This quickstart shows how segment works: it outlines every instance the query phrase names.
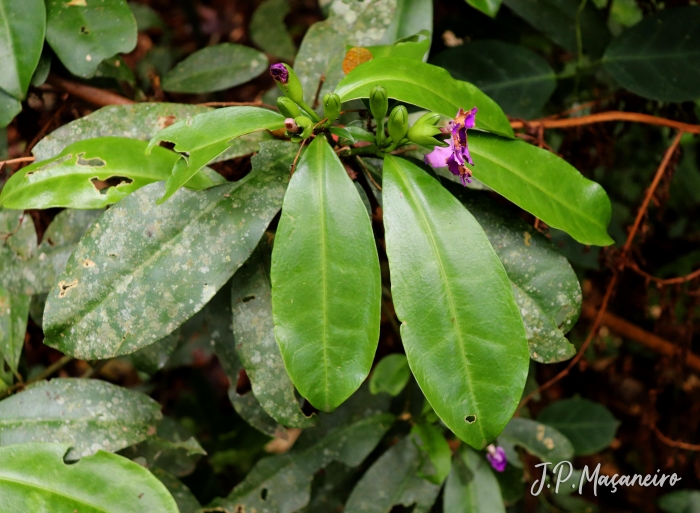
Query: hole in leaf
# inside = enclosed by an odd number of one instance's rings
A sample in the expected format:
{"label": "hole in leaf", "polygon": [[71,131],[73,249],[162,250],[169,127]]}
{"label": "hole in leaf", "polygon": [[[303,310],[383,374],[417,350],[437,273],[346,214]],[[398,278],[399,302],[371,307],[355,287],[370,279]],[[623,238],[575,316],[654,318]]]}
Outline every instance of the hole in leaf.
{"label": "hole in leaf", "polygon": [[255,299],[255,297],[254,295],[250,295],[243,298],[242,301],[243,302],[245,303]]}
{"label": "hole in leaf", "polygon": [[238,395],[244,395],[252,390],[251,382],[245,371],[245,369],[241,369],[238,375],[236,386],[236,391]]}
{"label": "hole in leaf", "polygon": [[474,415],[468,415],[465,417],[465,421],[470,424],[474,423],[476,419],[476,416]]}
{"label": "hole in leaf", "polygon": [[63,463],[67,465],[71,465],[76,463],[80,461],[80,457],[76,454],[72,447],[66,451],[66,452],[63,457]]}
{"label": "hole in leaf", "polygon": [[75,280],[69,283],[67,283],[64,281],[59,282],[59,298],[64,298],[66,295],[68,290],[76,286],[78,282],[77,278]]}
{"label": "hole in leaf", "polygon": [[266,500],[266,499],[268,495],[268,490],[267,488],[263,488],[261,491],[260,496],[263,501]]}
{"label": "hole in leaf", "polygon": [[72,153],[64,156],[39,167],[32,171],[26,172],[25,178],[27,178],[35,173],[56,167],[69,160],[72,160],[73,156]]}
{"label": "hole in leaf", "polygon": [[105,161],[99,158],[84,159],[83,157],[84,153],[79,153],[78,156],[77,164],[82,166],[97,167],[103,167],[106,163]]}
{"label": "hole in leaf", "polygon": [[80,29],[80,33],[85,35],[90,34],[90,30],[85,26],[81,26]]}
{"label": "hole in leaf", "polygon": [[131,184],[133,180],[127,177],[119,176],[113,176],[103,180],[101,180],[96,177],[92,177],[91,181],[94,187],[102,194],[107,194],[108,189],[112,187],[118,187],[118,186]]}

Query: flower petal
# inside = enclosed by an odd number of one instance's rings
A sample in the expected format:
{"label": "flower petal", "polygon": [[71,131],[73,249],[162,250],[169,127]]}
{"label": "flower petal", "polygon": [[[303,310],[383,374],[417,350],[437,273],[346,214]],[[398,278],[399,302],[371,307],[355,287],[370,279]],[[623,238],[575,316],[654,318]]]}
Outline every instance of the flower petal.
{"label": "flower petal", "polygon": [[433,151],[425,155],[424,159],[426,164],[427,164],[434,168],[439,168],[447,166],[447,159],[453,155],[452,144],[448,147],[442,147],[436,146]]}

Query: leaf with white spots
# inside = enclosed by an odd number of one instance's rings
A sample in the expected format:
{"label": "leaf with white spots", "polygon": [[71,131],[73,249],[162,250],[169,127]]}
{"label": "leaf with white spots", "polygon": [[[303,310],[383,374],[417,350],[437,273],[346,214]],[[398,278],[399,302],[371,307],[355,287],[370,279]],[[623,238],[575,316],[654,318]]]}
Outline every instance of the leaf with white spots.
{"label": "leaf with white spots", "polygon": [[511,443],[522,447],[545,462],[550,462],[554,465],[562,461],[570,461],[574,455],[574,450],[570,441],[559,431],[554,428],[528,418],[514,417],[506,426],[499,438]]}
{"label": "leaf with white spots", "polygon": [[72,448],[67,459],[75,459],[92,454],[99,450],[114,452],[143,440],[156,432],[156,424],[161,417],[159,404],[144,394],[97,380],[70,378],[59,378],[41,383],[0,402],[0,446],[31,442],[45,442],[68,443]]}
{"label": "leaf with white spots", "polygon": [[289,175],[287,162],[264,163],[242,180],[199,192],[180,190],[167,204],[156,206],[155,201],[164,191],[162,182],[146,186],[109,209],[88,231],[69,260],[65,271],[49,294],[44,316],[45,343],[73,356],[85,359],[102,359],[133,352],[164,337],[201,309],[249,257],[267,227],[280,208]]}
{"label": "leaf with white spots", "polygon": [[[9,291],[0,286],[0,356],[3,356],[5,361],[14,372],[17,372],[18,365],[24,342],[25,335],[29,312],[29,307],[31,296],[10,293]],[[0,366],[3,365],[2,358],[0,357]]]}

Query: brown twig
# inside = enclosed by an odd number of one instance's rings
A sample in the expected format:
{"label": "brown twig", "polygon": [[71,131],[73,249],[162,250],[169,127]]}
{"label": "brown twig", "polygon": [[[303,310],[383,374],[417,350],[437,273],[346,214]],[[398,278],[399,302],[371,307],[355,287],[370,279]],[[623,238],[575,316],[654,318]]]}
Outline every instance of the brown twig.
{"label": "brown twig", "polygon": [[525,128],[529,126],[536,127],[541,126],[545,128],[567,128],[592,124],[596,123],[618,121],[627,121],[674,128],[686,132],[694,134],[700,134],[700,125],[693,125],[646,114],[616,111],[609,111],[585,116],[561,119],[550,119],[546,118],[528,121],[516,120],[511,121],[511,127],[515,129]]}
{"label": "brown twig", "polygon": [[639,268],[635,262],[629,261],[624,265],[648,280],[655,282],[658,286],[672,285],[684,283],[700,277],[700,269],[692,272],[684,276],[677,277],[666,279],[659,278],[654,276]]}
{"label": "brown twig", "polygon": [[200,106],[220,107],[243,106],[256,106],[265,108],[276,111],[280,110],[275,106],[270,105],[263,102],[253,101],[255,102],[208,102],[196,104]]}
{"label": "brown twig", "polygon": [[10,395],[16,391],[39,381],[46,379],[72,361],[75,358],[65,355],[52,364],[34,378],[24,383],[18,383],[0,393],[0,399]]}
{"label": "brown twig", "polygon": [[320,78],[318,86],[315,94],[314,101],[312,105],[312,109],[315,110],[319,105],[319,99],[322,88],[326,78],[325,74],[322,74]]}
{"label": "brown twig", "polygon": [[10,165],[17,163],[28,162],[33,162],[36,158],[32,156],[24,156],[26,157],[21,157],[3,161],[0,161],[0,170],[3,170],[2,169],[5,164]]}
{"label": "brown twig", "polygon": [[70,81],[53,74],[50,74],[46,82],[55,87],[76,97],[98,106],[119,105],[131,105],[136,103],[136,102],[112,92]]}
{"label": "brown twig", "polygon": [[367,177],[372,183],[380,192],[382,191],[382,187],[374,180],[371,173],[362,160],[360,156],[356,156],[356,158],[360,165],[364,170]]}
{"label": "brown twig", "polygon": [[658,390],[652,390],[650,393],[650,401],[653,411],[648,418],[648,423],[651,429],[662,443],[671,447],[691,451],[700,451],[700,445],[690,444],[685,442],[674,440],[668,437],[661,432],[656,425],[657,416],[655,409],[656,402],[657,400]]}
{"label": "brown twig", "polygon": [[302,141],[300,145],[299,149],[292,164],[290,168],[290,178],[291,178],[295,171],[297,163],[300,157],[301,152],[303,148],[306,143],[310,138],[307,138]]}
{"label": "brown twig", "polygon": [[22,213],[19,218],[18,223],[16,228],[15,228],[10,232],[4,233],[0,232],[0,240],[1,238],[4,242],[5,241],[18,232],[22,225],[26,214],[26,212],[22,212]]}

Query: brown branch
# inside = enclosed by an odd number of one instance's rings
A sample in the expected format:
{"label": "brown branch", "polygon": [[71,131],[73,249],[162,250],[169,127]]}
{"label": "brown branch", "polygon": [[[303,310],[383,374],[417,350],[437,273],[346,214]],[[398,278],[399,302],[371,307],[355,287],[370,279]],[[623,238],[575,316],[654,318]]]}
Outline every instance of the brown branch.
{"label": "brown branch", "polygon": [[625,263],[625,266],[647,279],[654,282],[660,286],[679,284],[687,282],[700,277],[700,269],[692,272],[684,276],[677,277],[666,279],[659,278],[654,276],[639,268],[635,262],[632,261]]}
{"label": "brown branch", "polygon": [[325,74],[322,74],[320,78],[318,86],[315,94],[314,99],[312,106],[312,109],[315,110],[319,105],[319,100],[321,91],[326,79],[326,78]]}
{"label": "brown branch", "polygon": [[549,119],[545,118],[536,120],[529,121],[515,120],[511,121],[511,127],[515,129],[525,128],[529,126],[536,127],[541,126],[545,128],[567,128],[592,124],[596,123],[618,121],[627,121],[674,128],[686,132],[694,134],[700,134],[700,125],[693,125],[646,114],[617,111],[610,111],[590,115],[563,119]]}
{"label": "brown branch", "polygon": [[692,451],[700,451],[700,445],[696,445],[674,440],[664,435],[653,422],[651,426],[652,431],[654,432],[659,440],[665,444],[672,447]]}
{"label": "brown branch", "polygon": [[119,105],[131,105],[136,103],[136,102],[112,92],[105,90],[70,81],[53,74],[50,74],[46,82],[55,87],[76,97],[98,106]]}
{"label": "brown branch", "polygon": [[26,156],[24,157],[16,158],[8,160],[2,161],[0,161],[0,170],[3,170],[2,169],[5,164],[10,165],[17,163],[29,162],[33,162],[36,158],[32,156]]}
{"label": "brown branch", "polygon": [[208,102],[195,104],[201,106],[220,107],[243,106],[256,106],[265,108],[276,111],[280,110],[275,106],[270,105],[263,102],[255,101],[253,102]]}
{"label": "brown branch", "polygon": [[34,378],[24,383],[18,383],[0,393],[0,399],[10,395],[16,391],[39,381],[46,379],[72,361],[75,358],[65,355],[52,364]]}
{"label": "brown branch", "polygon": [[15,228],[10,232],[0,232],[0,237],[3,241],[3,242],[8,240],[9,238],[17,233],[23,224],[26,213],[27,212],[22,212],[22,213],[19,218],[18,221],[17,227]]}

